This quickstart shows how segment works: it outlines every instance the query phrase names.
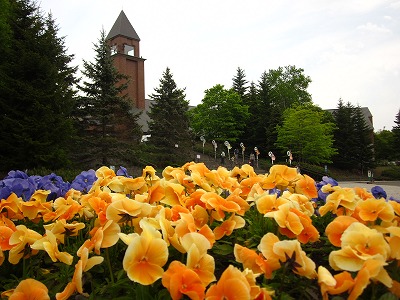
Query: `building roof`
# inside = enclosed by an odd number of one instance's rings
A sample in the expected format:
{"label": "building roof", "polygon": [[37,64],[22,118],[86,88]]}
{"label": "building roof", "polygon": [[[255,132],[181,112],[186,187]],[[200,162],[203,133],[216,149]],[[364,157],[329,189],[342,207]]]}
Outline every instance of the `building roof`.
{"label": "building roof", "polygon": [[[363,114],[364,118],[365,121],[367,126],[372,130],[374,130],[373,121],[373,117],[368,107],[361,107],[361,110]],[[330,111],[328,112],[332,113],[337,110],[336,108],[334,109],[328,109],[325,111]]]}
{"label": "building roof", "polygon": [[133,39],[140,41],[140,39],[130,22],[125,14],[123,10],[121,10],[120,14],[115,22],[106,38],[108,40],[115,37],[119,35],[124,36],[128,38]]}

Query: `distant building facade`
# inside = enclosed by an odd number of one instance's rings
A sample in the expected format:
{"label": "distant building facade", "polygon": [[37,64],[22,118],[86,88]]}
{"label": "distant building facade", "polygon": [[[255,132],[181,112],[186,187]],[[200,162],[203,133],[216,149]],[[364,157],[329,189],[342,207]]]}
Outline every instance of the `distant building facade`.
{"label": "distant building facade", "polygon": [[[374,131],[373,121],[373,117],[368,107],[361,107],[361,110],[363,114],[364,118],[365,121],[367,125],[372,132]],[[337,109],[329,109],[325,110],[333,114]]]}

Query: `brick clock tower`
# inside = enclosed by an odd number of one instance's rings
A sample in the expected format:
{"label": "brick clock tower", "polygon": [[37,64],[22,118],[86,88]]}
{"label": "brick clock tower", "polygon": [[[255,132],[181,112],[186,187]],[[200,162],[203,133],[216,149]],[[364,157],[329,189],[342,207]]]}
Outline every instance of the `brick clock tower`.
{"label": "brick clock tower", "polygon": [[141,58],[140,53],[140,39],[124,12],[122,10],[106,38],[107,42],[111,47],[111,54],[113,57],[115,66],[119,72],[129,76],[129,82],[127,90],[129,98],[134,102],[134,106],[138,109],[143,110],[145,109],[145,90],[144,67],[144,63],[145,59]]}

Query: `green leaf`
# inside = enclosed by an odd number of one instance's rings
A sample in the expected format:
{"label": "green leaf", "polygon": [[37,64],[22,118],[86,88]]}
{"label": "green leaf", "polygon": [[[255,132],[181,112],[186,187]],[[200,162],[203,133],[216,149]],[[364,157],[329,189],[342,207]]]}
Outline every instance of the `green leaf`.
{"label": "green leaf", "polygon": [[233,253],[233,247],[231,245],[225,244],[217,244],[219,245],[215,245],[212,250],[214,253],[222,255],[227,255]]}

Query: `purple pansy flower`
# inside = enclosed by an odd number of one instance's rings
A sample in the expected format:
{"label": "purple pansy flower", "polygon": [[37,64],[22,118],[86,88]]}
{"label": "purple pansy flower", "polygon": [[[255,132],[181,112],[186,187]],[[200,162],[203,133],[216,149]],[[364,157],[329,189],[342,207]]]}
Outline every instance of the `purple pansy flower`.
{"label": "purple pansy flower", "polygon": [[327,176],[323,176],[321,181],[320,182],[316,184],[319,199],[326,201],[326,197],[327,197],[329,193],[323,193],[321,189],[324,186],[328,184],[331,184],[331,186],[338,186],[338,182],[332,178]]}
{"label": "purple pansy flower", "polygon": [[70,186],[72,188],[79,191],[84,192],[88,192],[91,188],[93,184],[97,179],[95,172],[93,169],[89,169],[91,170],[81,172],[80,174],[75,177]]}
{"label": "purple pansy flower", "polygon": [[127,169],[125,167],[121,166],[120,167],[118,171],[117,171],[116,175],[121,176],[123,176],[128,178],[132,178],[133,177],[129,175]]}
{"label": "purple pansy flower", "polygon": [[373,196],[377,199],[381,199],[382,198],[386,199],[387,198],[387,194],[383,188],[379,186],[375,186],[371,188],[371,192]]}

